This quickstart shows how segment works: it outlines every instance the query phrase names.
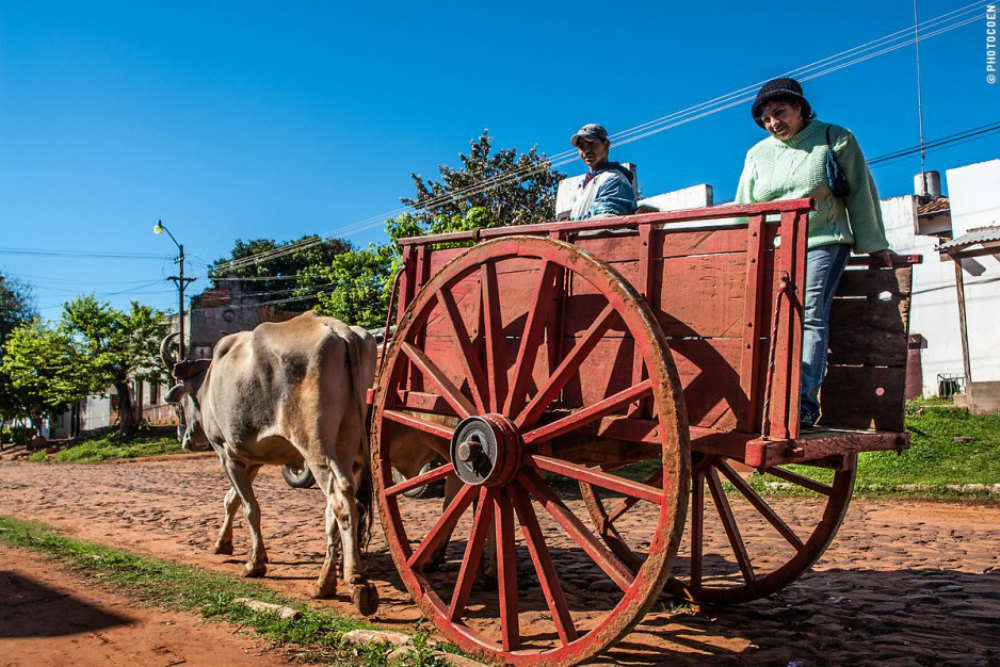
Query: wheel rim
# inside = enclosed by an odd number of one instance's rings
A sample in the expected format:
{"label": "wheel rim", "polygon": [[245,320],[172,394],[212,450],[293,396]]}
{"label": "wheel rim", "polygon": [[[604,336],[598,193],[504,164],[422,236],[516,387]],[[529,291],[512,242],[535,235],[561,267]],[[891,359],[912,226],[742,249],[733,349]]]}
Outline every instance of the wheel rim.
{"label": "wheel rim", "polygon": [[[532,237],[510,237],[474,246],[444,267],[415,297],[399,325],[375,397],[372,431],[373,469],[383,524],[392,557],[413,599],[444,635],[467,651],[508,664],[574,665],[604,649],[628,631],[661,592],[679,542],[687,504],[688,448],[686,421],[676,372],[654,316],[626,282],[607,265],[568,244]],[[643,485],[586,466],[559,446],[588,436],[601,418],[623,414],[631,402],[648,398],[660,423],[655,448],[665,474],[657,486]],[[586,509],[565,490],[582,479],[638,497],[656,509],[641,567],[630,571],[585,523]],[[458,473],[459,489],[444,511],[428,519],[407,506],[406,485],[393,483],[391,476],[392,447],[405,448],[404,427],[435,439],[453,457],[445,465],[406,484],[437,480]],[[600,340],[612,329],[642,354],[648,378],[556,412],[551,405],[571,404],[569,384],[589,385],[585,369],[601,360]],[[559,352],[550,302],[563,284],[571,307],[584,303],[600,312],[581,326],[585,331]],[[496,592],[472,586],[490,534],[496,538]],[[416,412],[403,402],[420,379],[423,391],[441,396],[434,408]],[[588,576],[605,587],[597,610],[580,608],[585,597],[594,593],[574,585]],[[444,563],[432,574],[422,569],[448,537]],[[500,291],[498,278],[512,286],[515,272],[527,298]],[[435,333],[451,339],[453,366],[436,345]],[[478,318],[463,311],[478,292]],[[543,355],[549,371],[536,374]]]}
{"label": "wheel rim", "polygon": [[[794,472],[782,467],[770,468],[762,473],[764,484],[775,483],[795,494],[792,500],[769,502],[733,468],[733,460],[722,456],[696,454],[692,466],[690,518],[678,560],[666,587],[671,593],[693,601],[722,604],[745,602],[769,595],[794,581],[820,558],[834,537],[847,511],[853,490],[856,471],[856,455],[846,457],[842,469],[831,472],[823,468],[798,467]],[[641,566],[643,558],[632,545],[635,541],[627,535],[622,525],[640,520],[629,503],[618,499],[608,499],[589,485],[581,484],[581,491],[592,519],[611,550],[633,570]],[[813,505],[812,511],[806,511],[803,505]],[[731,488],[727,494],[723,482]]]}

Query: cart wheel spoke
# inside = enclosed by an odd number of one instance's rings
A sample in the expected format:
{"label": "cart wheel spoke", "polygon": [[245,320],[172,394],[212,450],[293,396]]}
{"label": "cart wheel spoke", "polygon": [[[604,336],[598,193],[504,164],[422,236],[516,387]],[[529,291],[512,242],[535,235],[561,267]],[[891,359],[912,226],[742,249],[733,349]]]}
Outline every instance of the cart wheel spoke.
{"label": "cart wheel spoke", "polygon": [[[431,273],[397,321],[397,345],[387,348],[372,408],[372,453],[375,487],[388,550],[413,601],[445,637],[490,663],[529,666],[569,667],[588,660],[627,633],[663,589],[679,544],[686,509],[689,454],[683,398],[675,367],[654,314],[615,269],[568,243],[532,236],[514,236],[476,243]],[[639,575],[609,546],[563,494],[563,485],[574,480],[598,492],[621,493],[651,515],[641,526],[644,556]],[[635,481],[594,465],[595,448],[586,446],[601,418],[620,416],[637,400],[648,401],[660,425],[644,435],[641,453],[626,452],[626,457],[649,459],[664,475]],[[397,484],[388,476],[395,456],[401,465],[412,449],[426,447],[446,456],[446,467]],[[599,355],[629,356],[638,353],[649,375],[623,383]],[[428,515],[426,501],[403,494],[418,484],[446,480],[444,512]],[[483,565],[494,566],[498,589],[480,589],[476,584]]]}
{"label": "cart wheel spoke", "polygon": [[454,430],[450,428],[433,423],[425,421],[409,414],[393,410],[384,410],[383,415],[386,419],[395,422],[404,426],[410,427],[446,440],[450,440],[453,436]]}
{"label": "cart wheel spoke", "polygon": [[480,415],[488,411],[484,398],[485,394],[483,388],[486,384],[485,375],[479,363],[463,319],[451,294],[443,289],[436,293],[437,302],[443,306],[447,317],[444,318],[449,326],[449,332],[461,353],[459,355],[477,411]]}
{"label": "cart wheel spoke", "polygon": [[449,608],[448,616],[450,620],[455,621],[460,619],[465,609],[474,582],[477,574],[488,532],[493,520],[494,510],[493,492],[482,486],[479,495],[479,501],[471,533],[467,543],[461,567],[455,585],[454,591]]}
{"label": "cart wheel spoke", "polygon": [[577,639],[577,633],[557,574],[531,502],[520,486],[511,485],[507,490],[507,496],[513,505],[539,581],[543,594],[563,646]]}
{"label": "cart wheel spoke", "polygon": [[412,477],[390,487],[386,487],[385,492],[387,496],[394,496],[414,488],[435,482],[444,478],[454,470],[453,464],[447,463],[422,474]]}
{"label": "cart wheel spoke", "polygon": [[507,415],[515,414],[522,408],[528,384],[531,376],[538,350],[543,341],[543,333],[560,269],[556,264],[550,261],[544,261],[533,300],[527,310],[527,317],[521,338],[521,342],[514,367],[513,382],[502,412]]}
{"label": "cart wheel spoke", "polygon": [[[627,497],[619,502],[619,503],[607,516],[606,522],[612,524],[638,502],[638,497]],[[654,485],[661,484],[663,477],[662,470],[658,470],[643,483],[649,485]]]}
{"label": "cart wheel spoke", "polygon": [[813,491],[827,496],[831,496],[834,490],[831,486],[821,483],[799,474],[778,467],[768,468],[766,472],[780,478]]}
{"label": "cart wheel spoke", "polygon": [[729,503],[717,474],[714,468],[710,468],[706,477],[715,504],[732,549],[744,579],[748,583],[752,583],[756,577]]}
{"label": "cart wheel spoke", "polygon": [[466,485],[454,498],[444,513],[427,534],[417,549],[406,562],[411,568],[420,568],[426,561],[450,536],[462,515],[472,502],[478,490],[475,486]]}
{"label": "cart wheel spoke", "polygon": [[476,409],[473,405],[446,376],[443,371],[428,358],[426,354],[408,342],[402,342],[402,350],[420,370],[434,382],[442,392],[444,398],[460,417],[465,418],[474,413]]}
{"label": "cart wheel spoke", "polygon": [[657,504],[662,503],[663,495],[660,489],[621,477],[598,471],[585,466],[539,455],[529,455],[528,460],[541,470],[554,473],[626,495],[630,497],[648,501]]}
{"label": "cart wheel spoke", "polygon": [[492,494],[495,506],[495,517],[494,521],[497,551],[497,566],[502,644],[504,651],[512,651],[520,647],[520,637],[518,613],[518,596],[516,558],[512,507],[508,498],[499,494]]}
{"label": "cart wheel spoke", "polygon": [[485,262],[481,267],[481,274],[485,336],[486,359],[489,394],[489,411],[494,412],[499,411],[507,392],[507,372],[505,341],[502,324],[495,262]]}
{"label": "cart wheel spoke", "polygon": [[603,335],[618,319],[618,314],[610,302],[600,313],[579,341],[563,360],[538,392],[516,418],[515,423],[518,428],[524,428],[535,423],[553,399],[579,369]]}
{"label": "cart wheel spoke", "polygon": [[802,549],[804,544],[785,522],[762,497],[753,490],[748,483],[725,462],[719,459],[715,465],[773,527],[796,549]]}
{"label": "cart wheel spoke", "polygon": [[696,470],[692,476],[692,499],[691,532],[690,571],[691,586],[696,588],[701,585],[702,577],[703,550],[704,540],[704,484],[705,476],[703,470]]}
{"label": "cart wheel spoke", "polygon": [[585,408],[575,411],[571,414],[540,427],[534,429],[524,434],[525,444],[530,445],[554,438],[560,435],[576,430],[595,421],[629,403],[648,397],[652,392],[651,382],[647,379]]}
{"label": "cart wheel spoke", "polygon": [[517,479],[542,505],[567,533],[609,577],[616,585],[624,591],[628,589],[635,577],[627,566],[596,537],[565,505],[561,500],[535,472],[526,468]]}

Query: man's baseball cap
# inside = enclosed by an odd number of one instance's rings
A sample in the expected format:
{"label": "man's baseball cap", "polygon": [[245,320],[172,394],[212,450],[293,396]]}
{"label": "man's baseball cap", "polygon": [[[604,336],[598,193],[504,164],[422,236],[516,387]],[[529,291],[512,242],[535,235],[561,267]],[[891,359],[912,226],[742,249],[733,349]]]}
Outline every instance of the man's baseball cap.
{"label": "man's baseball cap", "polygon": [[589,123],[580,128],[571,138],[571,143],[574,147],[578,147],[581,139],[593,140],[608,141],[608,134],[605,128],[599,124]]}

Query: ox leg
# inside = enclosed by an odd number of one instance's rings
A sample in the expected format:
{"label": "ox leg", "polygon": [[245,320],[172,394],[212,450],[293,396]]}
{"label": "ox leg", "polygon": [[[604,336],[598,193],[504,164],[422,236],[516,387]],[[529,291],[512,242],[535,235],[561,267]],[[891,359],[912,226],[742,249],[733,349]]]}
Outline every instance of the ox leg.
{"label": "ox leg", "polygon": [[[224,501],[224,519],[214,549],[214,554],[233,555],[233,544],[232,540],[233,528],[236,513],[241,505],[240,499],[235,487],[231,486],[227,492]],[[252,484],[261,466],[251,466],[247,471],[248,482]],[[264,561],[267,560],[265,551]]]}
{"label": "ox leg", "polygon": [[266,551],[264,547],[260,525],[260,512],[258,504],[252,489],[251,481],[253,477],[251,473],[252,466],[248,468],[245,464],[235,461],[227,460],[224,464],[224,468],[243,508],[251,538],[251,546],[246,564],[243,570],[243,577],[263,577],[266,572]]}
{"label": "ox leg", "polygon": [[[454,474],[449,474],[445,479],[445,485],[442,511],[446,509],[462,487],[464,483]],[[449,541],[445,540],[431,555],[423,567],[424,572],[433,572],[438,570],[445,560],[445,556]]]}
{"label": "ox leg", "polygon": [[352,600],[363,615],[371,615],[377,610],[378,604],[377,590],[367,579],[360,566],[359,514],[352,482],[336,465],[331,463],[317,464],[309,463],[319,485],[326,495],[326,510],[327,552],[314,593],[314,597],[330,597],[336,593],[336,563],[338,530],[342,556],[344,579],[351,593]]}

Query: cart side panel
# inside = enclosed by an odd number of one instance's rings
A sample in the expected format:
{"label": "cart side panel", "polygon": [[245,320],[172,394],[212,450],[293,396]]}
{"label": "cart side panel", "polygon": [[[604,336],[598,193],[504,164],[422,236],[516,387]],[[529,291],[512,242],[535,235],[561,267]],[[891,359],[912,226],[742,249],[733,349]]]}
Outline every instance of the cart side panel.
{"label": "cart side panel", "polygon": [[[747,290],[749,249],[754,245],[749,243],[747,226],[680,230],[658,229],[653,235],[651,292],[647,298],[668,339],[683,387],[690,424],[723,432],[736,430],[753,431],[761,426],[759,412],[770,333],[760,322],[769,321],[776,280],[772,265],[775,260],[773,241],[778,226],[764,228],[760,263],[761,277]],[[641,274],[639,236],[620,238],[579,238],[573,243],[609,263],[638,290],[645,282]],[[579,335],[597,315],[598,304],[585,298],[592,291],[586,284],[572,284],[566,310],[566,344],[572,344],[571,335]],[[623,390],[633,378],[620,368],[613,374],[606,369],[564,396],[570,406],[594,401],[607,394],[608,389]],[[609,344],[602,357],[612,364],[627,366],[631,360],[631,347],[620,349]],[[756,289],[761,315],[747,322],[747,298]],[[755,366],[744,361],[755,354],[759,362]],[[741,377],[742,368],[751,369],[745,382]],[[756,325],[757,336],[746,333]]]}
{"label": "cart side panel", "polygon": [[880,430],[902,432],[904,428],[905,383],[912,271],[910,266],[893,269],[871,269],[866,266],[849,266],[841,280],[831,313],[828,370],[822,389],[823,425],[850,428],[874,428]]}

